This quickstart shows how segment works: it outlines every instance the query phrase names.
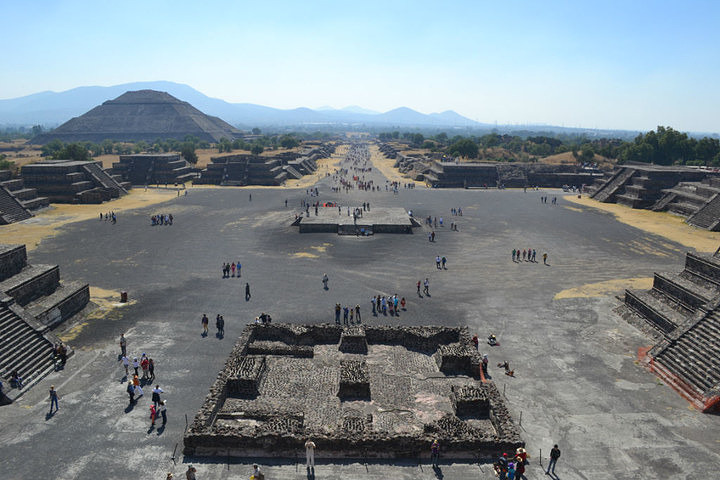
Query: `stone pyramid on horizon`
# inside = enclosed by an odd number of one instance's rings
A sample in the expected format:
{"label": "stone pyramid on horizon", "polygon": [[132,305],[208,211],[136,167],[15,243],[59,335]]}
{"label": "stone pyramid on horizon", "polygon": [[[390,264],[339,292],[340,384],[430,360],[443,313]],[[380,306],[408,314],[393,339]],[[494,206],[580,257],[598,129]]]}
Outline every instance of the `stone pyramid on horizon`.
{"label": "stone pyramid on horizon", "polygon": [[50,132],[42,134],[32,139],[31,144],[46,144],[56,139],[66,142],[86,141],[101,142],[106,139],[133,142],[141,141],[151,142],[159,138],[183,140],[188,135],[210,142],[219,141],[222,137],[233,139],[241,135],[240,131],[219,118],[207,115],[188,103],[180,100],[167,93],[153,90],[127,91],[113,100],[109,100],[78,117],[73,118]]}

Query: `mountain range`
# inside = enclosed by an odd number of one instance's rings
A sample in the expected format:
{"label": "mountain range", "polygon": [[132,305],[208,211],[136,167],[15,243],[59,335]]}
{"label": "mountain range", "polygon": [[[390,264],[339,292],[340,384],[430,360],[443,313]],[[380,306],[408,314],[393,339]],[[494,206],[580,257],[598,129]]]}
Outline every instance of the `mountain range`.
{"label": "mountain range", "polygon": [[406,107],[401,107],[382,113],[371,111],[358,106],[349,106],[342,109],[323,107],[317,109],[299,108],[286,110],[248,103],[230,103],[220,99],[209,97],[187,85],[165,81],[137,82],[105,87],[97,86],[84,86],[61,92],[47,91],[16,98],[0,100],[0,125],[40,125],[53,127],[81,115],[108,100],[113,99],[128,91],[151,90],[166,92],[209,115],[216,116],[229,123],[242,128],[251,128],[257,126],[324,125],[349,125],[423,127],[479,127],[484,125],[450,111],[438,113],[424,114]]}

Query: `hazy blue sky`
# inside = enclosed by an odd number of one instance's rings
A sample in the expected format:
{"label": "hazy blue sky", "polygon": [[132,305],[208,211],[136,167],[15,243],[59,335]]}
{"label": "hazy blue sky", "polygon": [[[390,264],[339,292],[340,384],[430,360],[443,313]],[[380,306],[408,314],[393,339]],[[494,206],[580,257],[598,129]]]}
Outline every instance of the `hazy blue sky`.
{"label": "hazy blue sky", "polygon": [[59,91],[86,85],[107,85],[146,80],[167,80],[187,84],[208,95],[233,102],[248,102],[283,108],[357,105],[381,111],[405,105],[426,113],[451,109],[477,121],[517,124],[535,123],[602,128],[650,129],[662,124],[684,130],[720,132],[720,1],[712,1],[448,1],[226,1],[133,0],[113,1],[0,1],[2,56],[0,60],[0,98],[10,98],[47,90]]}

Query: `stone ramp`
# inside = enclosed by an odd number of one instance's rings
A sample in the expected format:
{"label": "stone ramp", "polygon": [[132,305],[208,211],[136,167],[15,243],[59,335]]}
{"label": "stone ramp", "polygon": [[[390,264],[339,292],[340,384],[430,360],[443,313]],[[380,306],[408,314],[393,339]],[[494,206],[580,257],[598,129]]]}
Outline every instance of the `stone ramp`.
{"label": "stone ramp", "polygon": [[83,168],[91,178],[95,181],[96,185],[100,186],[112,192],[113,199],[128,193],[124,187],[123,187],[111,176],[97,164],[93,162],[83,165]]}

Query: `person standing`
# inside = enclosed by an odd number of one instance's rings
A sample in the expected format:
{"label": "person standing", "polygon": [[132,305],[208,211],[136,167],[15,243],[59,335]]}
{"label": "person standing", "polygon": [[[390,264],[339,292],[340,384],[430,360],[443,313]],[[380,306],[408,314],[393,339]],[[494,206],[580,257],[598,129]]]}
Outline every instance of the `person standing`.
{"label": "person standing", "polygon": [[438,467],[440,450],[440,445],[438,440],[434,439],[431,445],[431,456],[432,466],[434,467]]}
{"label": "person standing", "polygon": [[445,256],[443,256],[441,260],[442,268],[442,269],[446,269],[446,264],[447,260]]}
{"label": "person standing", "polygon": [[125,376],[127,377],[129,373],[129,361],[128,357],[124,354],[121,359],[123,366],[125,370]]}
{"label": "person standing", "polygon": [[551,471],[552,466],[552,474],[555,475],[555,467],[558,459],[560,458],[561,452],[557,444],[555,444],[550,453],[550,460],[546,471],[546,475],[550,475]]}
{"label": "person standing", "polygon": [[148,368],[150,381],[154,381],[155,379],[155,364],[153,359],[149,357],[148,362]]}
{"label": "person standing", "polygon": [[126,349],[127,345],[127,342],[124,336],[124,334],[121,334],[119,343],[121,350],[121,354],[124,358],[125,357],[127,353]]}
{"label": "person standing", "polygon": [[547,264],[547,258],[548,254],[547,253],[543,253],[543,262],[546,266]]}
{"label": "person standing", "polygon": [[417,291],[419,297],[420,295],[421,281],[419,280],[417,283]]}
{"label": "person standing", "polygon": [[186,480],[196,480],[196,474],[197,470],[191,465],[188,468],[187,472],[186,470]]}
{"label": "person standing", "polygon": [[237,273],[237,278],[240,278],[241,276],[241,265],[239,261],[236,263]]}
{"label": "person standing", "polygon": [[132,381],[128,381],[127,389],[126,390],[129,396],[129,405],[132,405],[134,402],[135,390]]}
{"label": "person standing", "polygon": [[306,466],[307,470],[313,470],[314,472],[315,462],[314,456],[316,445],[310,438],[305,442],[306,454]]}
{"label": "person standing", "polygon": [[441,258],[438,254],[438,256],[436,256],[436,268],[439,269],[441,268]]}
{"label": "person standing", "polygon": [[57,411],[59,410],[58,401],[58,395],[56,390],[55,389],[54,385],[51,385],[49,392],[50,402],[51,402],[49,415],[50,414],[51,416],[53,412],[53,406],[55,406],[55,410]]}
{"label": "person standing", "polygon": [[203,331],[202,336],[207,336],[208,334],[208,328],[209,320],[207,316],[205,315],[204,314],[201,320]]}
{"label": "person standing", "polygon": [[328,290],[328,281],[329,281],[328,277],[326,273],[324,273],[323,276],[322,281],[324,288],[324,290]]}
{"label": "person standing", "polygon": [[251,297],[249,283],[246,283],[245,290],[245,297],[246,301],[249,301]]}
{"label": "person standing", "polygon": [[155,385],[157,386],[152,390],[152,398],[151,396],[152,401],[156,406],[161,402],[160,395],[160,394],[165,392],[158,386],[160,385]]}
{"label": "person standing", "polygon": [[487,354],[483,354],[482,362],[481,364],[482,372],[486,380],[488,377],[488,367],[489,361],[488,356]]}
{"label": "person standing", "polygon": [[424,281],[424,293],[429,296],[429,280],[426,276],[426,278]]}
{"label": "person standing", "polygon": [[218,331],[218,335],[220,338],[224,338],[224,318],[220,315],[218,315],[216,319],[216,327]]}
{"label": "person standing", "polygon": [[145,353],[143,353],[141,359],[140,364],[142,371],[142,380],[149,379],[149,360]]}
{"label": "person standing", "polygon": [[167,422],[166,409],[166,401],[162,399],[159,403],[159,412],[162,418],[162,425],[165,426]]}
{"label": "person standing", "polygon": [[154,427],[157,414],[157,409],[155,405],[156,404],[151,404],[149,408],[150,410],[151,427]]}
{"label": "person standing", "polygon": [[357,323],[360,324],[361,322],[360,305],[358,304],[356,304],[355,309],[355,318]]}

